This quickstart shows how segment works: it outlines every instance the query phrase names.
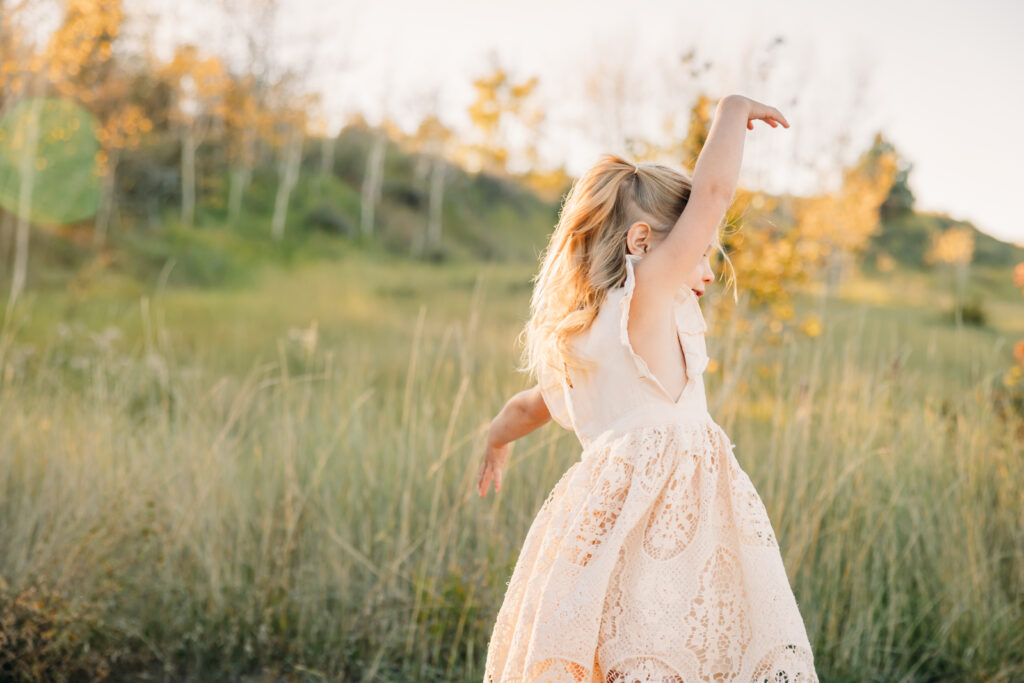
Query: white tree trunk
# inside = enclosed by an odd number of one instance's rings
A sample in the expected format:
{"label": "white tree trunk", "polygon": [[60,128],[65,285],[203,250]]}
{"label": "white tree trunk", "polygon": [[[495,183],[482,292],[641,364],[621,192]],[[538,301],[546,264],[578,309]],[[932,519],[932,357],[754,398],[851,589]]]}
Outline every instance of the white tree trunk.
{"label": "white tree trunk", "polygon": [[229,225],[235,225],[241,212],[244,194],[246,190],[251,182],[252,174],[252,168],[247,163],[240,166],[232,166],[229,175],[229,212],[228,219]]}
{"label": "white tree trunk", "polygon": [[116,184],[116,172],[119,161],[119,153],[116,149],[111,151],[107,171],[102,180],[100,203],[94,225],[94,244],[101,247],[105,242],[114,208]]}
{"label": "white tree trunk", "polygon": [[296,126],[291,131],[279,168],[280,179],[276,196],[274,212],[272,220],[272,237],[276,240],[282,239],[284,235],[287,211],[290,195],[297,181],[301,158],[303,135],[300,128]]}
{"label": "white tree trunk", "polygon": [[29,239],[31,206],[34,184],[35,159],[38,147],[39,129],[39,111],[41,99],[34,98],[26,128],[25,144],[19,164],[19,192],[12,285],[9,295],[9,306],[13,305],[24,289],[27,277],[27,265],[29,253]]}
{"label": "white tree trunk", "polygon": [[251,181],[252,173],[252,162],[255,144],[255,135],[252,127],[247,125],[243,133],[243,146],[242,159],[240,163],[232,165],[229,176],[228,221],[230,225],[234,225],[240,215],[244,194]]}
{"label": "white tree trunk", "polygon": [[440,156],[436,156],[433,164],[429,197],[427,243],[431,247],[440,246],[442,230],[442,213],[446,171],[447,167]]}
{"label": "white tree trunk", "polygon": [[386,141],[383,133],[377,133],[367,161],[367,170],[362,187],[361,218],[361,230],[363,235],[370,236],[374,230],[374,220],[376,206],[380,198],[384,156],[386,148]]}
{"label": "white tree trunk", "polygon": [[197,142],[194,124],[190,122],[183,131],[181,164],[182,184],[182,204],[181,217],[182,223],[188,227],[192,227],[194,222],[196,196],[195,173],[195,161]]}
{"label": "white tree trunk", "polygon": [[318,183],[319,183],[318,191],[322,193],[324,179],[333,174],[335,154],[335,138],[326,135],[321,141],[320,174]]}
{"label": "white tree trunk", "polygon": [[0,264],[6,268],[6,266],[11,256],[11,251],[13,247],[15,216],[11,211],[0,211]]}

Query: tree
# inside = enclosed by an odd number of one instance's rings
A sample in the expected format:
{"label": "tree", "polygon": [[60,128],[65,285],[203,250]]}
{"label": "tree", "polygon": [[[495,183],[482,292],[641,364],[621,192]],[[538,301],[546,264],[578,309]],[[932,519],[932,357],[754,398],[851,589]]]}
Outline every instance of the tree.
{"label": "tree", "polygon": [[275,129],[271,138],[273,146],[279,151],[278,170],[279,179],[271,225],[271,234],[274,240],[281,240],[284,235],[288,206],[291,194],[298,180],[303,143],[306,131],[306,109],[312,98],[308,96],[295,101],[294,106],[287,106],[276,113]]}
{"label": "tree", "polygon": [[447,157],[452,153],[453,132],[432,112],[423,119],[409,141],[414,152],[418,155],[415,173],[417,182],[427,181],[429,185],[428,194],[427,220],[413,242],[412,251],[415,255],[422,256],[426,251],[440,247],[442,232],[442,213],[445,185],[449,164]]}
{"label": "tree", "polygon": [[114,48],[121,31],[123,16],[120,0],[69,0],[66,4],[61,25],[51,36],[45,52],[48,78],[57,92],[86,106],[99,122],[98,137],[101,147],[98,159],[102,176],[100,202],[94,225],[94,241],[98,246],[104,243],[115,207],[116,174],[123,153],[141,144],[142,136],[152,130],[153,123],[140,105],[132,101],[131,84],[128,76],[119,69],[114,57]]}
{"label": "tree", "polygon": [[[511,152],[509,144],[508,126],[520,125],[533,134],[544,119],[544,113],[534,101],[539,78],[532,77],[517,81],[500,65],[495,65],[490,72],[472,81],[476,92],[476,99],[468,108],[469,116],[479,136],[479,140],[464,147],[459,154],[464,157],[467,166],[497,175],[507,175],[507,165]],[[536,159],[535,136],[531,136],[524,153]]]}
{"label": "tree", "polygon": [[881,220],[886,221],[901,216],[913,213],[916,199],[909,185],[909,176],[914,167],[913,163],[906,162],[901,164],[896,172],[891,190],[880,208]]}
{"label": "tree", "polygon": [[871,148],[865,156],[870,160],[877,160],[883,155],[888,155],[895,160],[896,166],[891,186],[887,195],[880,206],[880,217],[883,222],[913,212],[915,197],[908,183],[910,174],[913,169],[913,164],[901,156],[895,146],[880,133],[878,133]]}
{"label": "tree", "polygon": [[[17,163],[18,195],[14,209],[3,213],[2,238],[5,261],[13,238],[13,264],[9,306],[15,302],[26,284],[29,248],[29,208],[31,204],[33,169],[38,142],[38,109],[33,106],[17,140],[5,140],[6,154]],[[27,32],[23,24],[26,5],[22,2],[9,9],[0,1],[0,86],[0,111],[7,112],[11,103],[40,94],[43,87],[42,72],[45,61],[27,38]]]}
{"label": "tree", "polygon": [[244,193],[250,184],[257,159],[259,138],[268,138],[273,124],[272,117],[260,100],[255,78],[250,73],[238,78],[231,79],[226,95],[225,120],[225,150],[229,168],[228,211],[228,223],[235,224],[241,211]]}
{"label": "tree", "polygon": [[[691,170],[695,167],[697,159],[707,139],[711,125],[716,102],[704,93],[700,93],[690,110],[687,130],[685,135],[681,138],[676,138],[670,135],[667,144],[654,150],[655,156],[666,156],[673,159],[678,159],[684,167]],[[671,129],[671,122],[676,116],[669,116],[663,125],[667,132]]]}
{"label": "tree", "polygon": [[388,129],[398,128],[386,118],[382,126],[372,130],[372,141],[370,150],[367,157],[366,168],[361,189],[361,206],[360,225],[361,233],[368,238],[374,234],[376,208],[381,198],[383,181],[385,153],[388,141]]}
{"label": "tree", "polygon": [[176,124],[181,143],[181,219],[183,224],[190,227],[194,224],[196,203],[196,158],[197,150],[209,133],[222,124],[226,112],[225,95],[229,81],[226,70],[217,56],[203,57],[195,45],[186,44],[178,47],[173,58],[162,70],[163,75],[174,87],[174,100],[169,117]]}
{"label": "tree", "polygon": [[925,262],[929,264],[943,264],[951,267],[954,274],[953,290],[955,306],[955,319],[958,326],[962,324],[962,309],[970,265],[973,257],[974,247],[974,231],[969,227],[952,227],[934,236],[929,250],[925,256]]}
{"label": "tree", "polygon": [[11,288],[9,294],[9,307],[17,300],[24,288],[27,277],[27,269],[29,249],[29,219],[33,196],[36,158],[39,142],[39,125],[41,98],[36,97],[30,100],[30,111],[24,126],[21,144],[14,143],[13,147],[19,154],[18,176],[19,184],[15,255]]}
{"label": "tree", "polygon": [[244,194],[250,185],[259,150],[259,141],[269,137],[274,124],[273,117],[268,110],[268,90],[272,84],[271,44],[278,8],[276,0],[220,0],[223,9],[232,19],[232,26],[245,42],[245,62],[231,82],[227,96],[228,103],[225,120],[226,148],[229,167],[228,220],[231,225],[235,224],[241,211]]}
{"label": "tree", "polygon": [[896,170],[897,160],[894,152],[880,144],[882,136],[876,135],[875,142],[853,165],[842,170],[842,182],[838,191],[826,192],[814,197],[800,199],[795,202],[796,219],[802,239],[817,242],[815,252],[823,257],[827,270],[827,282],[826,295],[835,289],[854,257],[862,252],[879,227],[879,208],[889,193]]}

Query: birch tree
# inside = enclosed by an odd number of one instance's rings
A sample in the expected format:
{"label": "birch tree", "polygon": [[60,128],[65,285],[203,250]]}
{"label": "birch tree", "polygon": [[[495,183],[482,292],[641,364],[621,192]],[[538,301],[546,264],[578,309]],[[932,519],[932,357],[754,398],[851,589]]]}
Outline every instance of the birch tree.
{"label": "birch tree", "polygon": [[244,195],[251,183],[253,171],[257,161],[260,140],[268,136],[273,120],[267,109],[267,92],[272,80],[272,46],[278,6],[276,0],[220,0],[222,8],[231,19],[232,26],[245,45],[245,61],[231,85],[225,119],[229,168],[228,223],[234,226],[241,212]]}
{"label": "birch tree", "polygon": [[376,207],[381,197],[381,190],[383,174],[383,165],[387,139],[383,132],[375,129],[373,133],[372,141],[366,164],[366,170],[361,188],[361,215],[360,219],[361,233],[367,237],[372,237],[374,231]]}
{"label": "birch tree", "polygon": [[11,286],[8,303],[9,307],[18,299],[25,286],[29,251],[29,238],[30,218],[34,185],[36,158],[39,142],[39,118],[42,99],[37,97],[30,100],[28,116],[24,120],[22,139],[12,145],[13,149],[20,154],[18,170],[19,186],[14,261]]}
{"label": "birch tree", "polygon": [[209,133],[222,124],[225,111],[225,93],[228,83],[227,73],[220,59],[216,56],[202,57],[196,46],[188,44],[179,47],[170,63],[166,64],[162,71],[164,77],[173,84],[175,98],[169,116],[178,128],[181,144],[180,166],[181,170],[181,222],[190,227],[194,224],[196,204],[196,158],[198,149]]}
{"label": "birch tree", "polygon": [[299,174],[303,142],[305,138],[305,111],[301,109],[286,111],[279,123],[284,129],[278,163],[278,183],[272,220],[271,233],[274,240],[281,240],[284,236],[288,205],[291,194],[297,182]]}
{"label": "birch tree", "polygon": [[413,255],[420,256],[429,250],[440,247],[442,236],[442,226],[443,204],[447,173],[450,163],[447,159],[451,150],[451,144],[454,138],[453,132],[447,127],[432,113],[423,119],[411,140],[418,155],[416,170],[417,182],[426,182],[428,186],[427,214],[422,232],[418,233],[412,245]]}

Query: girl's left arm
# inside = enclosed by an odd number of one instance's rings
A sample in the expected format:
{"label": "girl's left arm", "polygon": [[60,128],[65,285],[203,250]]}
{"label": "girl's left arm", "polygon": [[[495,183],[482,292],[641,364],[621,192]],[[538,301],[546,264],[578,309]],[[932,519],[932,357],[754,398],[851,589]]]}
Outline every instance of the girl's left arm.
{"label": "girl's left arm", "polygon": [[491,423],[488,432],[485,454],[477,476],[477,488],[481,497],[485,495],[492,478],[495,485],[495,491],[500,491],[502,473],[509,451],[509,447],[512,442],[534,431],[551,420],[551,415],[542,397],[538,384],[531,388],[520,392],[511,397]]}

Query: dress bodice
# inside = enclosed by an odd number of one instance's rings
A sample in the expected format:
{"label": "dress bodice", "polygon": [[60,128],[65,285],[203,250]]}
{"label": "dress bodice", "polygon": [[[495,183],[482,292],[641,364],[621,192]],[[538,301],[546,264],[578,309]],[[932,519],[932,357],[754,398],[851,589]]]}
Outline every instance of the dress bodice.
{"label": "dress bodice", "polygon": [[626,278],[623,285],[609,290],[591,326],[572,340],[574,352],[597,362],[587,377],[570,376],[572,387],[567,383],[563,373],[555,373],[545,367],[541,372],[541,392],[554,420],[567,429],[573,430],[584,447],[608,430],[674,419],[702,419],[708,416],[703,374],[709,361],[704,337],[707,327],[696,294],[685,284],[675,293],[672,310],[674,325],[685,359],[687,381],[678,399],[669,393],[634,349],[627,332],[628,317],[636,282],[634,265],[642,256],[628,254],[626,258]]}

